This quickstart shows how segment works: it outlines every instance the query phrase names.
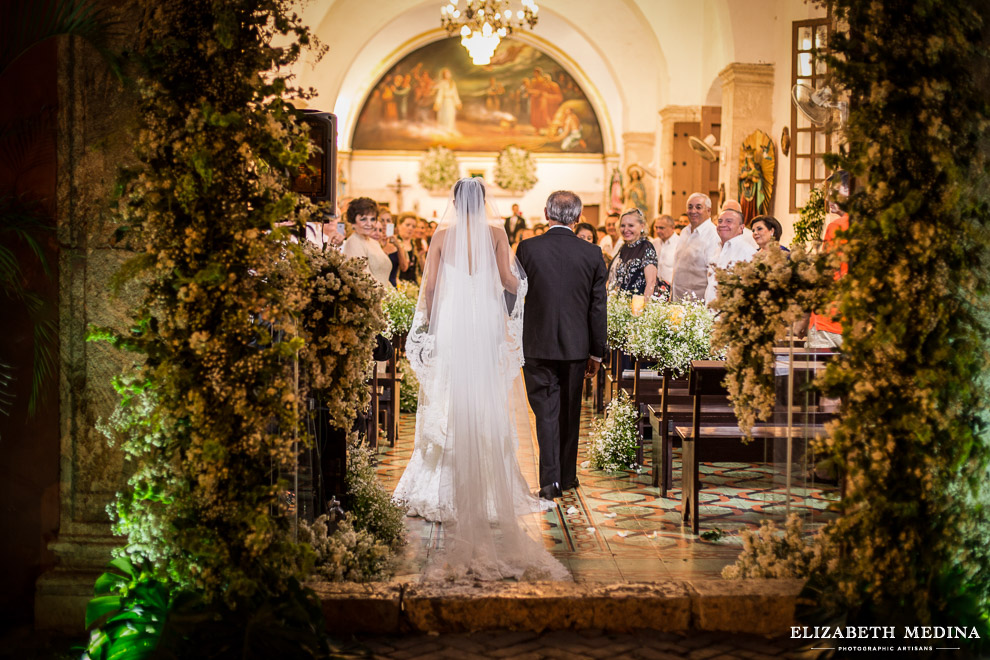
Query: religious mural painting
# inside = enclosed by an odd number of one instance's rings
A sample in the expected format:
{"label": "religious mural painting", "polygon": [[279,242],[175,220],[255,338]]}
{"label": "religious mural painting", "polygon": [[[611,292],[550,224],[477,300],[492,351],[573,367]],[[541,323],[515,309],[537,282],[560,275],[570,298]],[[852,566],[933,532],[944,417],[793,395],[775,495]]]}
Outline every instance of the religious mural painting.
{"label": "religious mural painting", "polygon": [[475,66],[457,37],[427,44],[406,56],[392,67],[375,85],[359,115],[352,143],[355,150],[424,150],[437,145],[460,151],[499,151],[511,144],[536,152],[567,153],[603,153],[603,141],[600,125],[588,98],[575,81],[557,61],[530,45],[510,39],[502,39],[489,65]]}

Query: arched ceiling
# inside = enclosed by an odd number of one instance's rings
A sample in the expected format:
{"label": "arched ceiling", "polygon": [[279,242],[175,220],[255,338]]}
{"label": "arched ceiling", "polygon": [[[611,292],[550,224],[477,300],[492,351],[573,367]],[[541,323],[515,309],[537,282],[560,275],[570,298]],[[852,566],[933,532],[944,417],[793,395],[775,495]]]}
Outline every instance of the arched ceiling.
{"label": "arched ceiling", "polygon": [[[540,3],[540,21],[535,30],[520,30],[513,35],[554,56],[584,88],[601,120],[607,151],[618,150],[618,140],[625,131],[653,131],[656,125],[656,110],[667,103],[669,79],[666,57],[648,21],[633,0],[609,3],[605,12],[602,3],[561,0],[544,0]],[[416,48],[446,35],[439,27],[439,2],[435,0],[380,0],[371,11],[366,0],[337,0],[307,4],[303,9],[303,18],[321,41],[329,46],[329,52],[317,64],[305,63],[296,71],[299,84],[318,90],[312,106],[334,110],[340,120],[340,148],[348,148],[356,114],[374,83],[391,65]]]}
{"label": "arched ceiling", "polygon": [[[540,22],[533,31],[521,30],[514,35],[553,55],[586,90],[601,120],[607,150],[617,151],[623,133],[655,131],[658,111],[666,105],[704,105],[720,72],[730,62],[772,62],[774,40],[781,38],[785,27],[777,24],[777,14],[799,0],[702,0],[695,2],[674,0],[540,0]],[[313,106],[336,111],[340,122],[341,148],[348,148],[355,117],[374,82],[399,59],[419,46],[445,36],[439,26],[440,0],[379,0],[372,5],[365,0],[316,0],[301,6],[302,17],[329,50],[320,63],[303,63],[296,70],[298,82],[318,90]]]}

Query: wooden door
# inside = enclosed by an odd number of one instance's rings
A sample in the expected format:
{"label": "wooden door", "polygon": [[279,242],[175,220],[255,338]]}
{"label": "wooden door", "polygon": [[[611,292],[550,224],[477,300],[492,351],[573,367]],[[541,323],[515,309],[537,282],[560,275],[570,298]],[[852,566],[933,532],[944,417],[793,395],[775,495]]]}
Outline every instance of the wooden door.
{"label": "wooden door", "polygon": [[701,190],[701,164],[705,162],[690,148],[689,137],[700,137],[701,122],[675,122],[673,132],[673,156],[670,170],[671,184],[671,206],[664,211],[675,218],[686,211],[688,197],[694,192]]}

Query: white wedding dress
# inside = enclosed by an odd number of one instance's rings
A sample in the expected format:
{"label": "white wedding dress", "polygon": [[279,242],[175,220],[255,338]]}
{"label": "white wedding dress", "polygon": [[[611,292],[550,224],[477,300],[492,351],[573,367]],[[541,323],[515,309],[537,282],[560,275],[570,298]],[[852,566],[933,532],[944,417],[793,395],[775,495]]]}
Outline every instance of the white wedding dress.
{"label": "white wedding dress", "polygon": [[406,344],[408,359],[420,382],[414,452],[393,495],[406,503],[408,513],[443,523],[443,547],[430,557],[425,579],[568,579],[568,571],[546,551],[539,539],[539,523],[532,514],[554,505],[532,496],[516,459],[520,432],[530,433],[521,379],[523,306],[527,286],[525,275],[511,253],[499,215],[487,212],[483,182],[477,179],[462,179],[454,188],[454,199],[431,242],[418,306]]}

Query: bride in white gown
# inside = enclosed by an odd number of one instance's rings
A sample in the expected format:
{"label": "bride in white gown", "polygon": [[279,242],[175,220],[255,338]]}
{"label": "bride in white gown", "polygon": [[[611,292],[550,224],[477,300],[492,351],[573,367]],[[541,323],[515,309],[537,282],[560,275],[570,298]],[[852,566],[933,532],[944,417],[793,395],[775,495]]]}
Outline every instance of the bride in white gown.
{"label": "bride in white gown", "polygon": [[406,502],[409,514],[444,523],[443,547],[428,563],[426,578],[537,579],[567,579],[568,571],[541,546],[538,529],[528,529],[524,523],[529,514],[554,505],[532,496],[515,457],[522,432],[530,443],[524,390],[521,385],[523,308],[527,285],[525,274],[513,256],[500,217],[488,208],[483,181],[468,177],[454,184],[453,198],[430,244],[418,306],[406,344],[408,359],[420,382],[414,452],[393,496]]}

